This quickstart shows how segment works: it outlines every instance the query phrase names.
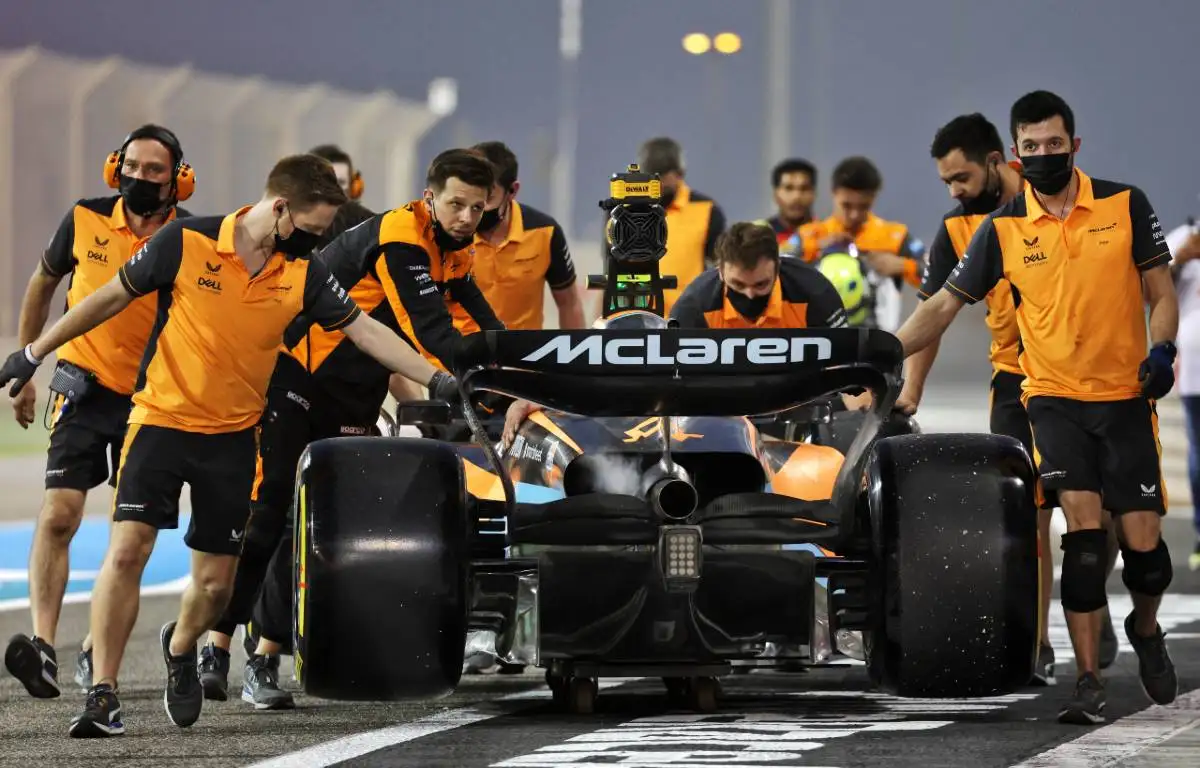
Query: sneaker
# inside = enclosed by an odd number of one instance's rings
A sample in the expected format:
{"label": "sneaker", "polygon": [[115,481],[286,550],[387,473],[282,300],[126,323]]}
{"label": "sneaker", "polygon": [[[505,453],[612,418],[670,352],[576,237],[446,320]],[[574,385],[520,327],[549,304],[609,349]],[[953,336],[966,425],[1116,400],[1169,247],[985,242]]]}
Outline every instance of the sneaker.
{"label": "sneaker", "polygon": [[106,683],[88,689],[84,711],[71,720],[68,734],[73,738],[100,738],[125,734],[125,729],[121,716],[121,706],[114,689]]}
{"label": "sneaker", "polygon": [[203,646],[200,653],[198,668],[200,680],[204,693],[204,698],[209,700],[224,701],[228,700],[228,675],[230,668],[230,654],[228,650],[219,648],[210,643]]}
{"label": "sneaker", "polygon": [[1056,686],[1055,669],[1056,660],[1053,648],[1049,645],[1041,644],[1039,648],[1033,677],[1029,684],[1033,686]]}
{"label": "sneaker", "polygon": [[194,647],[186,654],[179,656],[172,656],[168,648],[177,622],[172,621],[165,624],[160,631],[160,641],[168,677],[164,693],[164,706],[170,720],[179,727],[184,728],[189,727],[197,721],[202,709],[204,698],[204,693],[199,679],[197,653]]}
{"label": "sneaker", "polygon": [[279,656],[254,655],[248,661],[245,668],[243,688],[241,697],[243,701],[253,704],[256,710],[277,710],[294,708],[294,699],[290,692],[280,689],[278,683]]}
{"label": "sneaker", "polygon": [[58,667],[54,648],[38,637],[27,637],[22,634],[16,634],[10,638],[5,655],[5,666],[9,673],[23,684],[29,694],[36,698],[46,699],[59,697],[61,692],[57,680]]}
{"label": "sneaker", "polygon": [[1166,705],[1174,701],[1178,693],[1178,681],[1175,668],[1165,643],[1165,635],[1160,626],[1156,625],[1156,634],[1150,637],[1141,637],[1135,633],[1135,612],[1131,612],[1127,617],[1124,624],[1126,635],[1138,658],[1140,678],[1144,692],[1155,704]]}
{"label": "sneaker", "polygon": [[92,688],[93,673],[92,656],[92,649],[82,650],[77,654],[74,675],[74,680],[80,688],[81,692],[86,693]]}
{"label": "sneaker", "polygon": [[1101,670],[1109,668],[1115,661],[1119,652],[1119,643],[1115,631],[1110,611],[1106,607],[1105,612],[1106,620],[1102,622],[1101,633],[1099,641],[1099,654],[1098,663]]}
{"label": "sneaker", "polygon": [[1072,698],[1063,705],[1058,716],[1058,721],[1065,724],[1092,725],[1103,722],[1107,696],[1104,685],[1095,673],[1086,673],[1078,678]]}

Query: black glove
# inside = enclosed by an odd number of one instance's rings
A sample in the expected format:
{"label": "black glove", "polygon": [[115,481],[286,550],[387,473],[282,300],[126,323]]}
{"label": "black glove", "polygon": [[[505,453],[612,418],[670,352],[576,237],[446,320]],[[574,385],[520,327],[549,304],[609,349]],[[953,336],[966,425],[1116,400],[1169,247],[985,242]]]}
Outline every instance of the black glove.
{"label": "black glove", "polygon": [[1160,399],[1169,393],[1173,386],[1175,379],[1173,367],[1177,352],[1175,345],[1171,341],[1157,343],[1152,347],[1147,358],[1139,365],[1138,376],[1144,396],[1149,399],[1156,400]]}
{"label": "black glove", "polygon": [[455,408],[460,402],[459,393],[455,376],[439,370],[431,378],[427,386],[429,391],[430,399],[441,400],[446,402]]}
{"label": "black glove", "polygon": [[10,397],[16,397],[18,393],[34,375],[41,361],[33,361],[28,346],[9,355],[0,369],[0,388],[10,381],[14,382],[9,391]]}

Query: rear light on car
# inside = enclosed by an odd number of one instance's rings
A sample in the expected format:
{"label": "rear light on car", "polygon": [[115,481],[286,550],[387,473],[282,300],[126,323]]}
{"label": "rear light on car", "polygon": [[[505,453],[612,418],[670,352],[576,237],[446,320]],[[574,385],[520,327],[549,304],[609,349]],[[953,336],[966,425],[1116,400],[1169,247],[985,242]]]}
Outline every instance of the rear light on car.
{"label": "rear light on car", "polygon": [[659,549],[661,568],[668,592],[684,592],[695,591],[700,579],[702,563],[702,548],[703,538],[699,526],[665,526],[660,529]]}

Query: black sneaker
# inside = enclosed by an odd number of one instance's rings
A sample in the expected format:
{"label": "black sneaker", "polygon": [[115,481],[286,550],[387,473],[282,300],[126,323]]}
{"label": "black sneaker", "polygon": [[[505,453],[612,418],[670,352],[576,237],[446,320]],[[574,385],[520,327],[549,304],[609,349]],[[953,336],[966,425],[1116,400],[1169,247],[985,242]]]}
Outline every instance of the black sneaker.
{"label": "black sneaker", "polygon": [[205,699],[225,702],[228,698],[228,675],[230,668],[230,654],[228,650],[219,648],[212,644],[207,644],[201,649],[198,668],[200,681],[204,692]]}
{"label": "black sneaker", "polygon": [[59,697],[61,692],[57,680],[58,667],[54,648],[37,637],[27,637],[23,634],[16,634],[10,638],[5,655],[5,666],[9,673],[23,684],[29,694],[36,698],[46,699]]}
{"label": "black sneaker", "polygon": [[84,711],[71,720],[68,734],[73,738],[99,738],[122,735],[126,732],[121,716],[121,706],[114,689],[105,683],[93,687],[88,691]]}
{"label": "black sneaker", "polygon": [[1115,661],[1119,652],[1119,643],[1115,631],[1111,614],[1107,608],[1105,609],[1106,620],[1102,622],[1101,633],[1099,643],[1099,668],[1103,670],[1109,668]]}
{"label": "black sneaker", "polygon": [[1061,708],[1058,717],[1059,723],[1081,725],[1094,725],[1105,721],[1104,712],[1107,697],[1104,685],[1094,673],[1086,673],[1077,680],[1073,696]]}
{"label": "black sneaker", "polygon": [[204,698],[204,692],[199,680],[197,653],[194,647],[186,654],[179,656],[171,655],[169,648],[176,622],[172,621],[164,625],[159,633],[163,655],[167,668],[168,678],[164,694],[164,705],[169,718],[177,726],[183,728],[189,727],[197,721],[202,709]]}
{"label": "black sneaker", "polygon": [[92,653],[92,649],[82,650],[77,654],[74,675],[74,680],[82,692],[86,693],[91,689],[93,680]]}
{"label": "black sneaker", "polygon": [[1030,682],[1031,686],[1056,686],[1055,669],[1056,660],[1053,648],[1048,645],[1040,645],[1035,665],[1034,675]]}
{"label": "black sneaker", "polygon": [[1135,612],[1131,612],[1127,617],[1124,624],[1126,635],[1138,658],[1139,664],[1139,674],[1144,692],[1155,704],[1166,705],[1174,701],[1178,693],[1178,681],[1175,668],[1165,643],[1165,634],[1157,624],[1155,635],[1148,637],[1141,637],[1135,633]]}
{"label": "black sneaker", "polygon": [[253,704],[256,710],[277,710],[294,708],[294,699],[291,693],[279,688],[278,679],[279,656],[255,655],[250,657],[245,667],[243,688],[241,697],[243,701]]}

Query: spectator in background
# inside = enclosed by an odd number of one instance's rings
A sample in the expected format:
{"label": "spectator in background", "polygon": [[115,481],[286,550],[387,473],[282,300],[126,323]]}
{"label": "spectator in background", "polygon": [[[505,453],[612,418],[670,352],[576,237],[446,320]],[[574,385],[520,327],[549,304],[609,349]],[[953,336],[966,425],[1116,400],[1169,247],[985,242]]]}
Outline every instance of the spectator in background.
{"label": "spectator in background", "polygon": [[813,220],[812,208],[816,198],[817,170],[809,161],[799,158],[789,158],[777,164],[772,171],[771,180],[777,211],[775,216],[758,220],[753,223],[771,227],[775,234],[781,253],[787,250],[788,243],[796,234],[798,229]]}
{"label": "spectator in background", "polygon": [[[644,142],[638,153],[638,163],[642,171],[659,175],[662,186],[662,204],[666,211],[668,235],[667,251],[659,264],[660,274],[664,276],[674,275],[678,282],[677,288],[664,291],[664,315],[669,313],[672,306],[686,286],[707,268],[715,266],[714,251],[717,238],[726,228],[725,214],[713,199],[692,189],[684,180],[686,171],[682,148],[676,140],[666,137],[657,137]],[[601,252],[607,255],[608,249],[606,242]]]}
{"label": "spectator in background", "polygon": [[1178,375],[1179,391],[1184,407],[1187,436],[1189,446],[1188,465],[1196,542],[1189,558],[1189,568],[1193,571],[1200,570],[1200,227],[1193,218],[1167,234],[1167,244],[1173,255],[1172,272],[1176,285],[1180,315],[1178,333]]}

